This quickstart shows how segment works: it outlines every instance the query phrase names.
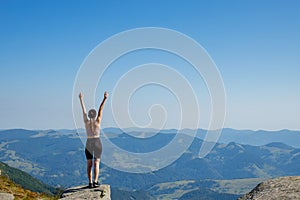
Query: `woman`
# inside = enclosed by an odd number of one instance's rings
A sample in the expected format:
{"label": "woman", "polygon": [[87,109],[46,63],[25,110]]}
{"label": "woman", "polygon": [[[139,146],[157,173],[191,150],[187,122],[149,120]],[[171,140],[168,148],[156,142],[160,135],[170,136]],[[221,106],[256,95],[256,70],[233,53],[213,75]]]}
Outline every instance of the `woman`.
{"label": "woman", "polygon": [[[91,109],[88,113],[88,117],[87,118],[87,113],[85,107],[83,99],[83,95],[81,92],[79,95],[81,105],[83,112],[83,117],[86,130],[87,138],[85,152],[86,157],[87,161],[87,174],[89,182],[89,188],[95,187],[99,186],[98,180],[99,172],[99,167],[102,150],[102,145],[100,139],[100,125],[102,117],[102,111],[105,103],[108,96],[108,92],[104,92],[104,97],[101,104],[99,108],[98,115],[95,109]],[[92,183],[92,174],[93,158],[94,160],[94,180]]]}

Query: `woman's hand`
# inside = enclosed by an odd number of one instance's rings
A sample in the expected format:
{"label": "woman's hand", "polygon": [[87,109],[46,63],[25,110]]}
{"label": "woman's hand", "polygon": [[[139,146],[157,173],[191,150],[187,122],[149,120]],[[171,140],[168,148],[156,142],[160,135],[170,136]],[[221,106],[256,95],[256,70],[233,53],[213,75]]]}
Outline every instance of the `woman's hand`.
{"label": "woman's hand", "polygon": [[108,92],[105,91],[104,96],[104,98],[107,98],[109,96]]}
{"label": "woman's hand", "polygon": [[83,96],[82,92],[80,92],[79,97],[81,100],[83,97]]}

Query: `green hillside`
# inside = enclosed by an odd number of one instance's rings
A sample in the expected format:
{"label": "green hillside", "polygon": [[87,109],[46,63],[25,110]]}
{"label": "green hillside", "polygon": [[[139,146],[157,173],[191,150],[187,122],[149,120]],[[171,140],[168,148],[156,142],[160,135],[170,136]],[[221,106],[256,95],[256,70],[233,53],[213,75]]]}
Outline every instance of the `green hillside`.
{"label": "green hillside", "polygon": [[30,200],[34,199],[45,200],[55,200],[59,198],[52,196],[42,193],[33,192],[29,190],[27,190],[21,187],[20,185],[16,184],[12,181],[6,176],[4,175],[5,176],[0,176],[0,193],[8,193],[13,195],[15,200],[22,200],[26,199]]}
{"label": "green hillside", "polygon": [[57,193],[58,191],[59,190],[55,188],[45,184],[38,180],[34,178],[30,175],[18,169],[13,168],[2,162],[0,162],[0,169],[2,173],[1,173],[3,177],[8,177],[10,180],[19,185],[23,188],[28,190],[40,193],[44,193],[49,195],[53,195]]}

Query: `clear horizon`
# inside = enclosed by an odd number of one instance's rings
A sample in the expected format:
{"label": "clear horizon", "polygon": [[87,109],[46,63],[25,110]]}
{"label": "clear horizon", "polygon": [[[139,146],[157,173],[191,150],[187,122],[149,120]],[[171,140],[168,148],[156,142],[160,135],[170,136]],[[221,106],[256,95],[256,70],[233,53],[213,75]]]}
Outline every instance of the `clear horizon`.
{"label": "clear horizon", "polygon": [[[293,132],[293,131],[298,132],[300,132],[300,130],[292,129],[278,129],[274,130],[260,129],[237,129],[228,127],[224,127],[221,129],[228,129],[240,131],[252,131],[256,132],[259,131],[274,132],[285,131],[285,130]],[[163,129],[148,128],[132,127],[128,127],[124,128],[116,127],[101,127],[101,131],[103,129],[111,129],[109,128],[116,129],[114,128],[119,129],[125,130],[132,129],[152,129],[156,131],[161,131],[172,130],[185,130],[183,129],[197,130],[195,129],[186,128],[180,129],[169,128]],[[19,129],[27,130],[32,131],[48,131],[52,130],[56,131],[63,130],[76,130],[76,128],[72,129],[64,128],[55,128],[37,129],[30,129],[19,127],[16,127],[12,128],[8,128],[0,129],[0,131],[10,130]],[[197,131],[198,129],[202,130],[207,131],[207,129],[198,128]],[[85,130],[84,126],[77,129],[80,129]]]}
{"label": "clear horizon", "polygon": [[[239,130],[300,130],[300,78],[300,59],[298,55],[300,51],[300,2],[296,1],[227,1],[189,1],[188,3],[180,1],[153,1],[149,2],[131,1],[116,1],[112,2],[96,1],[85,2],[81,1],[30,1],[0,1],[0,22],[2,29],[0,33],[0,92],[0,129],[9,129],[20,128],[33,130],[62,129],[76,129],[73,118],[72,107],[72,99],[74,83],[80,66],[88,55],[97,45],[113,35],[131,29],[145,27],[160,27],[178,31],[194,39],[206,50],[216,64],[223,80],[227,96],[226,117],[224,126]],[[110,94],[103,116],[102,127],[117,127],[110,111],[113,88],[124,72],[142,64],[157,62],[167,64],[186,77],[195,91],[201,112],[199,128],[207,129],[211,115],[210,95],[203,80],[196,75],[189,65],[173,55],[157,51],[145,51],[129,54],[117,60],[102,78],[96,89],[96,97],[95,107],[91,102],[91,96],[86,95],[88,109],[93,107],[98,108],[104,91],[108,90]],[[163,120],[161,109],[148,113],[152,105],[160,104],[165,106],[168,121],[163,129],[176,129],[179,118],[174,117],[181,115],[177,100],[173,94],[161,87],[151,85],[140,89],[133,95],[129,104],[132,119],[139,125],[146,126],[151,118],[151,113],[159,121]],[[183,128],[196,129],[187,125]]]}

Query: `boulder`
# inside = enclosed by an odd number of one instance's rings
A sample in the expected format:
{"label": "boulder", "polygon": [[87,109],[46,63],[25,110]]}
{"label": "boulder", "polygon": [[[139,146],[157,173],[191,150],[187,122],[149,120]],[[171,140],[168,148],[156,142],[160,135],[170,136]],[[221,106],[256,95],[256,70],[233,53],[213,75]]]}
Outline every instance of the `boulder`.
{"label": "boulder", "polygon": [[60,199],[64,200],[79,199],[84,199],[88,200],[93,199],[98,200],[111,200],[111,196],[110,198],[111,193],[110,189],[110,185],[107,185],[103,184],[98,187],[94,188],[89,188],[86,186],[78,186],[69,188],[65,190],[62,194]]}

